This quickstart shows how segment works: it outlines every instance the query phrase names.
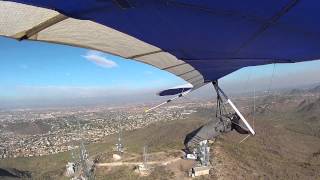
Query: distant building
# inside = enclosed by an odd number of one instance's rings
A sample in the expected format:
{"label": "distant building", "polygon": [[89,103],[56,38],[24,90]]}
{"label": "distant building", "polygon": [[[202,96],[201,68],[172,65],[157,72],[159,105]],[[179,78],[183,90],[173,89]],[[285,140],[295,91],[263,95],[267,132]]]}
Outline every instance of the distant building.
{"label": "distant building", "polygon": [[189,173],[189,176],[194,177],[196,177],[204,175],[209,175],[211,167],[207,166],[201,166],[197,167],[193,167]]}
{"label": "distant building", "polygon": [[74,176],[75,172],[75,163],[69,162],[68,162],[66,166],[66,175],[67,177],[71,177]]}

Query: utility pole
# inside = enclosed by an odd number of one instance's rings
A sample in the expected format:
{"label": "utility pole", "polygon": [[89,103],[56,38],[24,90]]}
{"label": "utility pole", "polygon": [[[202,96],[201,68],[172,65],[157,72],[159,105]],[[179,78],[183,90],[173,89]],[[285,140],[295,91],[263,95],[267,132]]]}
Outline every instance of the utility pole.
{"label": "utility pole", "polygon": [[148,168],[147,161],[147,148],[146,144],[143,148],[143,164],[146,170]]}

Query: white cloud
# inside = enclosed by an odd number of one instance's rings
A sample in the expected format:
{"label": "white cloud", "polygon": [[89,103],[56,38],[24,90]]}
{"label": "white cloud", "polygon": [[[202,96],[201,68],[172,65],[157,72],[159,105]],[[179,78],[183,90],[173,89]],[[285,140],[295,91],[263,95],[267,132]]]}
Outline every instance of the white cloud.
{"label": "white cloud", "polygon": [[113,68],[118,66],[119,65],[115,62],[111,60],[107,59],[102,55],[104,54],[98,51],[91,50],[87,52],[83,57],[99,66],[103,67],[104,68]]}

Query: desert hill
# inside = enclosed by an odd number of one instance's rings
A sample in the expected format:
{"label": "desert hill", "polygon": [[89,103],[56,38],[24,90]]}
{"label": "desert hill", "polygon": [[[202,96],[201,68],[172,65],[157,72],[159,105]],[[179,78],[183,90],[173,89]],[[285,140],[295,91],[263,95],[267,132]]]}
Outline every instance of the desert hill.
{"label": "desert hill", "polygon": [[[254,126],[257,133],[254,137],[250,137],[242,143],[238,143],[246,136],[233,132],[224,135],[217,139],[212,146],[211,161],[213,165],[212,175],[203,177],[200,179],[317,179],[320,175],[320,118],[319,114],[320,108],[320,99],[316,96],[281,96],[281,94],[270,97],[257,97],[257,109],[253,123],[252,110],[252,99],[248,99],[247,102],[236,103],[244,107],[249,107],[244,110],[248,119]],[[144,145],[147,145],[150,153],[158,153],[169,156],[180,157],[176,152],[183,148],[183,142],[185,135],[210,120],[214,120],[215,113],[214,106],[199,108],[197,113],[193,113],[186,119],[177,120],[168,122],[161,122],[136,130],[123,132],[123,142],[127,149],[126,156],[133,156],[139,160]],[[24,158],[16,158],[0,160],[0,167],[6,170],[13,167],[22,171],[27,171],[31,173],[32,178],[39,178],[54,179],[65,178],[63,174],[66,162],[70,161],[70,151],[58,154],[40,157]],[[187,178],[186,173],[187,170],[184,164],[174,164],[169,166],[155,166],[152,174],[147,177],[141,177],[134,174],[132,166],[127,166],[111,168],[98,168],[96,171],[96,179],[176,179]],[[90,155],[98,158],[101,163],[110,161],[110,157],[112,153],[112,148],[117,139],[117,135],[106,136],[103,143],[99,143],[87,145]]]}

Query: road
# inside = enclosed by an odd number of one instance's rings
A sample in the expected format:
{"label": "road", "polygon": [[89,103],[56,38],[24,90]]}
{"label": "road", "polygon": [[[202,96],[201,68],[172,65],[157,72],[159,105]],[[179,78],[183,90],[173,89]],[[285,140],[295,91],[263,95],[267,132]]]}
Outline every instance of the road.
{"label": "road", "polygon": [[[143,162],[113,162],[111,163],[97,163],[96,166],[99,167],[107,167],[124,166],[129,166],[143,164]],[[178,158],[174,158],[166,161],[151,161],[147,162],[147,164],[152,165],[159,164],[163,165],[167,165],[171,163],[175,162],[181,159],[179,156]]]}

